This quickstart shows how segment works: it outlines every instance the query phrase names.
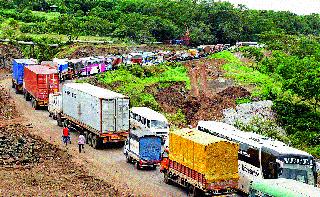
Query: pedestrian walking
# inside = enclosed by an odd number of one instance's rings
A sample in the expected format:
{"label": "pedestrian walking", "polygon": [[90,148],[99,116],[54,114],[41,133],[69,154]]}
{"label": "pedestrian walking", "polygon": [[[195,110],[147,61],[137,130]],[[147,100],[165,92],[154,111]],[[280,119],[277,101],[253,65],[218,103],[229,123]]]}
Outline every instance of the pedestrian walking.
{"label": "pedestrian walking", "polygon": [[63,137],[63,142],[67,147],[68,141],[70,141],[69,132],[69,131],[68,127],[64,127],[63,130],[63,134],[62,139]]}
{"label": "pedestrian walking", "polygon": [[82,132],[81,132],[78,139],[79,151],[80,154],[82,149],[84,153],[84,148],[85,140],[86,140]]}

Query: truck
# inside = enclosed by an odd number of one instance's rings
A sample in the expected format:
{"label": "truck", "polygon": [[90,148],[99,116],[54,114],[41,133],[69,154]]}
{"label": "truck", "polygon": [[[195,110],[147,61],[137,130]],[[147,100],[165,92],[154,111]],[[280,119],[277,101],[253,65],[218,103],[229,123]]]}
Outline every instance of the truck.
{"label": "truck", "polygon": [[69,64],[67,59],[59,59],[55,58],[54,57],[53,62],[56,66],[59,74],[59,80],[61,81],[65,81],[67,79],[72,79],[69,76]]}
{"label": "truck", "polygon": [[175,183],[188,189],[188,196],[201,196],[224,195],[234,193],[237,188],[239,178],[238,171],[238,154],[239,144],[220,138],[211,135],[195,129],[184,128],[186,129],[178,129],[170,131],[169,136],[169,151],[163,153],[162,158],[160,172],[164,173],[164,182],[168,184]]}
{"label": "truck", "polygon": [[119,143],[123,145],[128,136],[129,126],[129,108],[130,100],[127,96],[102,88],[86,83],[67,83],[62,86],[62,90],[61,94],[62,98],[62,110],[57,116],[57,121],[58,125],[67,127],[71,130],[79,131],[83,131],[85,135],[87,143],[92,147],[97,148],[106,143]]}
{"label": "truck", "polygon": [[48,106],[49,95],[50,93],[54,93],[59,91],[59,77],[56,69],[41,65],[32,65],[34,66],[30,66],[24,67],[24,76],[23,91],[24,97],[27,101],[31,100],[32,106],[34,109],[38,109],[39,107]]}
{"label": "truck", "polygon": [[23,89],[24,70],[25,65],[26,66],[33,65],[37,64],[37,60],[33,59],[15,59],[13,60],[12,71],[12,88],[15,88],[17,94],[18,93],[22,93]]}
{"label": "truck", "polygon": [[154,135],[153,133],[146,130],[139,129],[134,127],[130,130],[128,139],[125,143],[124,149],[123,151],[125,156],[128,163],[134,163],[137,169],[139,170],[142,168],[146,167],[150,167],[155,170],[157,166],[160,162],[161,152],[162,145],[161,147],[161,137]]}
{"label": "truck", "polygon": [[51,117],[55,120],[57,119],[58,115],[58,114],[62,112],[62,99],[61,92],[55,92],[57,93],[53,93],[49,94],[49,100],[48,107],[49,117]]}

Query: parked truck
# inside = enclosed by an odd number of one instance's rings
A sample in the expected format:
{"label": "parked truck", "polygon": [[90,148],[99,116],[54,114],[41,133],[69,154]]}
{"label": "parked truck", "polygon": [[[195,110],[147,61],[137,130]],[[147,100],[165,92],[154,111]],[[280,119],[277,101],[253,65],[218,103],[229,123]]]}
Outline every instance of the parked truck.
{"label": "parked truck", "polygon": [[54,93],[59,91],[59,77],[57,71],[54,69],[46,66],[40,65],[36,65],[32,66],[24,67],[24,74],[23,93],[26,100],[31,100],[32,106],[33,108],[38,109],[38,107],[47,106],[48,106],[49,95],[50,93]]}
{"label": "parked truck", "polygon": [[48,107],[49,117],[52,117],[55,121],[57,118],[59,113],[60,114],[62,111],[62,99],[61,92],[55,92],[57,93],[53,93],[49,94],[49,100]]}
{"label": "parked truck", "polygon": [[58,126],[67,126],[70,130],[83,131],[89,145],[95,148],[99,147],[104,143],[115,142],[124,143],[127,138],[129,129],[129,103],[130,99],[126,96],[109,90],[98,87],[85,83],[68,83],[63,85],[61,94],[62,98],[62,109],[57,118]]}
{"label": "parked truck", "polygon": [[169,155],[166,151],[162,156],[161,168],[160,171],[164,173],[164,182],[168,184],[174,182],[188,189],[189,196],[209,196],[233,193],[237,188],[239,176],[238,173],[238,151],[239,147],[236,143],[225,140],[200,131],[195,129],[182,129],[171,131],[169,135]]}
{"label": "parked truck", "polygon": [[18,93],[22,93],[23,89],[24,70],[25,65],[26,66],[33,65],[37,64],[37,60],[33,59],[15,59],[13,60],[12,71],[12,88],[15,88],[17,94]]}
{"label": "parked truck", "polygon": [[136,128],[132,128],[130,131],[129,136],[125,144],[124,149],[124,154],[126,157],[128,163],[134,163],[137,169],[139,170],[144,167],[150,167],[156,170],[156,166],[160,163],[161,151],[161,137],[156,135],[149,131]]}

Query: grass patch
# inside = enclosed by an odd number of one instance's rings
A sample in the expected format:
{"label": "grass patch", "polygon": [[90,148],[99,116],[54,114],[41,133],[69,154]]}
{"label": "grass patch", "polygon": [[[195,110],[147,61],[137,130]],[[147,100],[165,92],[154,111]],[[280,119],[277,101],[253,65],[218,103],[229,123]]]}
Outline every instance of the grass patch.
{"label": "grass patch", "polygon": [[32,11],[33,15],[40,17],[44,17],[49,20],[51,19],[58,18],[61,14],[58,12],[46,12],[36,11]]}
{"label": "grass patch", "polygon": [[144,106],[149,107],[155,110],[159,110],[159,106],[154,97],[152,93],[148,92],[148,88],[154,85],[158,87],[168,86],[172,83],[179,82],[184,82],[186,85],[186,89],[190,89],[190,80],[187,74],[187,69],[180,64],[173,65],[175,66],[159,65],[144,67],[138,65],[126,66],[121,66],[120,69],[113,71],[104,73],[97,76],[97,78],[101,83],[111,87],[114,91],[130,96],[132,106]]}
{"label": "grass patch", "polygon": [[225,76],[234,79],[238,85],[245,86],[254,86],[254,88],[251,93],[252,93],[252,97],[257,97],[263,100],[268,99],[274,95],[278,95],[282,93],[281,89],[282,85],[281,81],[275,79],[266,74],[264,74],[252,68],[247,66],[237,58],[229,51],[222,51],[224,52],[217,53],[211,56],[211,58],[224,59],[228,61],[227,63],[223,65],[223,68],[226,72]]}

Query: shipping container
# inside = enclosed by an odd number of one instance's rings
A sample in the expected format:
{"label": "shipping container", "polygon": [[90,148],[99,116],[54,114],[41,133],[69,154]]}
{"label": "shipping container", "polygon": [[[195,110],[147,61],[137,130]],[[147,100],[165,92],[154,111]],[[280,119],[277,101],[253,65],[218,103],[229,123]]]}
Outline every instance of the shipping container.
{"label": "shipping container", "polygon": [[59,78],[56,69],[45,66],[39,65],[36,65],[32,66],[24,67],[24,77],[23,92],[26,100],[31,100],[32,104],[32,106],[36,109],[41,106],[46,106],[48,105],[49,95],[50,93],[54,93],[59,91]]}
{"label": "shipping container", "polygon": [[61,92],[55,92],[57,93],[53,93],[49,94],[49,101],[48,105],[49,117],[51,117],[56,120],[59,113],[60,114],[62,111],[62,97]]}
{"label": "shipping container", "polygon": [[70,126],[77,127],[84,130],[89,144],[96,148],[103,143],[112,142],[124,142],[128,136],[129,126],[129,103],[130,99],[126,96],[109,90],[98,87],[85,83],[68,83],[63,85],[62,90],[62,110],[61,117],[58,117],[58,124],[62,126],[62,121],[64,121],[65,125]]}
{"label": "shipping container", "polygon": [[24,69],[25,66],[34,65],[38,64],[37,63],[37,60],[33,59],[15,59],[13,60],[12,71],[12,88],[14,88],[16,89],[16,93],[22,93],[23,87]]}
{"label": "shipping container", "polygon": [[164,180],[166,183],[175,182],[188,188],[191,195],[218,195],[232,193],[237,189],[238,181],[239,177],[238,172],[238,153],[239,145],[233,142],[228,141],[224,139],[213,136],[195,129],[181,129],[177,130],[171,131],[169,135],[169,157],[163,159],[161,165],[161,170],[164,174]]}
{"label": "shipping container", "polygon": [[152,167],[154,170],[160,161],[161,153],[161,137],[155,135],[151,132],[147,130],[143,130],[135,128],[130,130],[129,137],[126,142],[124,148],[124,153],[126,157],[128,163],[135,163],[136,167],[138,170],[144,167]]}

